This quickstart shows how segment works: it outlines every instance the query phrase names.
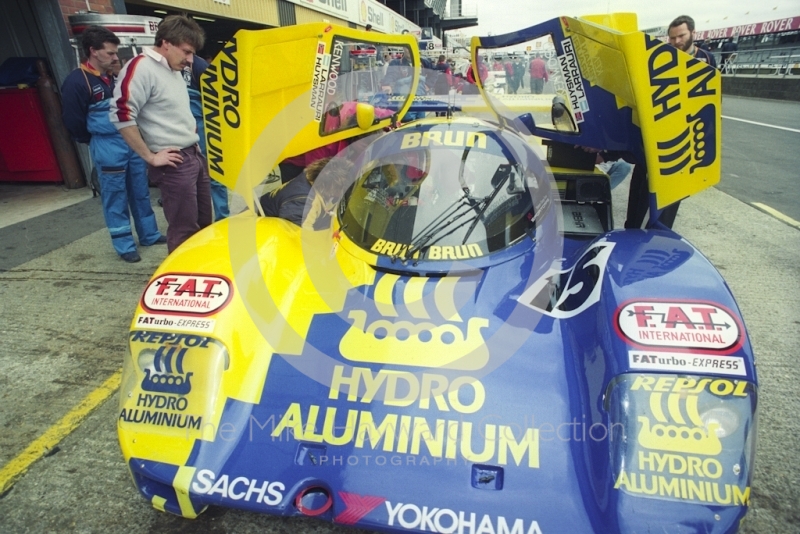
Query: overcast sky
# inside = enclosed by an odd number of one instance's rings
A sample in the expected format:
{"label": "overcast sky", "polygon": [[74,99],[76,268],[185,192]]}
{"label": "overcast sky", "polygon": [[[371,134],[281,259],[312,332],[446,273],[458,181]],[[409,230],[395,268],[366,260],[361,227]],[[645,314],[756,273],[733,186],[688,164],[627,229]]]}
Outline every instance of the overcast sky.
{"label": "overcast sky", "polygon": [[782,18],[800,16],[800,2],[796,0],[671,0],[664,1],[626,0],[462,0],[465,12],[477,10],[479,27],[462,29],[466,35],[481,35],[506,33],[564,15],[575,16],[599,13],[620,12],[637,12],[640,29],[668,25],[675,17],[685,14],[694,18],[697,30],[706,30],[744,24],[760,22]]}

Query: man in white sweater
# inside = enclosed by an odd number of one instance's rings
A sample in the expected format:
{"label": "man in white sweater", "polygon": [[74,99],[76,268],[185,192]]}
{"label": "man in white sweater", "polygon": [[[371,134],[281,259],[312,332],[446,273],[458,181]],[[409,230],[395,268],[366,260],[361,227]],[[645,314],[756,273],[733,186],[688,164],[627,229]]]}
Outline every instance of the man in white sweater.
{"label": "man in white sweater", "polygon": [[196,123],[192,114],[182,70],[193,62],[193,54],[204,45],[204,32],[195,21],[183,16],[169,16],[162,21],[156,34],[155,45],[127,63],[121,72],[110,107],[110,119],[130,147],[147,162],[149,179],[159,187],[168,225],[167,242],[169,253],[201,228],[210,225],[212,218],[210,183],[206,161],[199,148]]}

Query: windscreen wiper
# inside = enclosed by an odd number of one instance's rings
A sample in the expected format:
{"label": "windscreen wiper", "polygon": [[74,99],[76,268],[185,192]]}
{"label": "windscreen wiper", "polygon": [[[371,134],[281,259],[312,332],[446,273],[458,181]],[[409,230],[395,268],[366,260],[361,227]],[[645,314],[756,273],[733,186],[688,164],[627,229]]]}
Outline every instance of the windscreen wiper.
{"label": "windscreen wiper", "polygon": [[471,225],[468,229],[462,241],[462,245],[466,244],[467,240],[477,225],[477,224],[483,217],[487,209],[511,175],[512,166],[509,164],[501,164],[498,167],[491,181],[494,185],[494,189],[489,196],[485,197],[479,210]]}
{"label": "windscreen wiper", "polygon": [[[412,239],[408,249],[404,254],[406,259],[412,258],[414,254],[426,247],[431,245],[446,236],[451,234],[465,224],[467,224],[470,220],[463,221],[461,225],[453,226],[456,222],[461,220],[466,215],[474,212],[472,202],[475,200],[465,192],[464,194],[425,227],[415,236]],[[451,227],[451,231],[441,235],[441,233]],[[398,255],[392,255],[392,261],[396,259]]]}

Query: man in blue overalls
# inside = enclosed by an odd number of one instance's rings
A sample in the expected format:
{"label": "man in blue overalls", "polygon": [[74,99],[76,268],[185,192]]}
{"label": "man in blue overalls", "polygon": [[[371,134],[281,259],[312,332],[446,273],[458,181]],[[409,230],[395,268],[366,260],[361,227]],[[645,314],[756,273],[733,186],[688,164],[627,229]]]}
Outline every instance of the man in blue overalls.
{"label": "man in blue overalls", "polygon": [[67,76],[61,89],[63,105],[63,122],[73,138],[78,142],[89,144],[91,157],[99,178],[104,217],[116,252],[127,262],[137,262],[141,260],[132,236],[130,218],[132,214],[140,245],[145,246],[166,243],[166,238],[159,232],[150,201],[145,163],[127,144],[109,119],[109,105],[113,92],[113,79],[107,74],[117,56],[119,40],[110,30],[99,26],[90,26],[81,35],[81,45],[87,61]]}
{"label": "man in blue overalls", "polygon": [[[183,74],[189,94],[191,111],[196,121],[199,138],[199,145],[203,154],[208,159],[206,144],[205,128],[204,126],[202,101],[200,89],[200,76],[208,67],[210,63],[195,54],[192,66],[184,68]],[[212,202],[214,213],[214,222],[218,221],[229,216],[228,191],[225,186],[212,178],[210,181]]]}

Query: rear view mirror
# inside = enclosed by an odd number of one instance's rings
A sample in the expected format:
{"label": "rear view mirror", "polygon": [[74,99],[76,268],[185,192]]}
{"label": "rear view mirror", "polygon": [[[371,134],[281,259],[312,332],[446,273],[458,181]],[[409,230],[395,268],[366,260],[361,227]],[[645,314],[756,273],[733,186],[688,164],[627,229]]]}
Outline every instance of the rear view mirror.
{"label": "rear view mirror", "polygon": [[364,103],[358,103],[356,109],[356,118],[359,129],[365,130],[369,129],[374,124],[375,116],[375,111],[372,105]]}
{"label": "rear view mirror", "polygon": [[524,133],[528,134],[532,134],[536,128],[535,121],[531,113],[525,113],[520,115],[514,119],[514,125],[517,130]]}
{"label": "rear view mirror", "polygon": [[574,133],[578,131],[577,125],[564,99],[560,95],[553,98],[551,110],[551,117],[553,125],[557,131],[572,133]]}

